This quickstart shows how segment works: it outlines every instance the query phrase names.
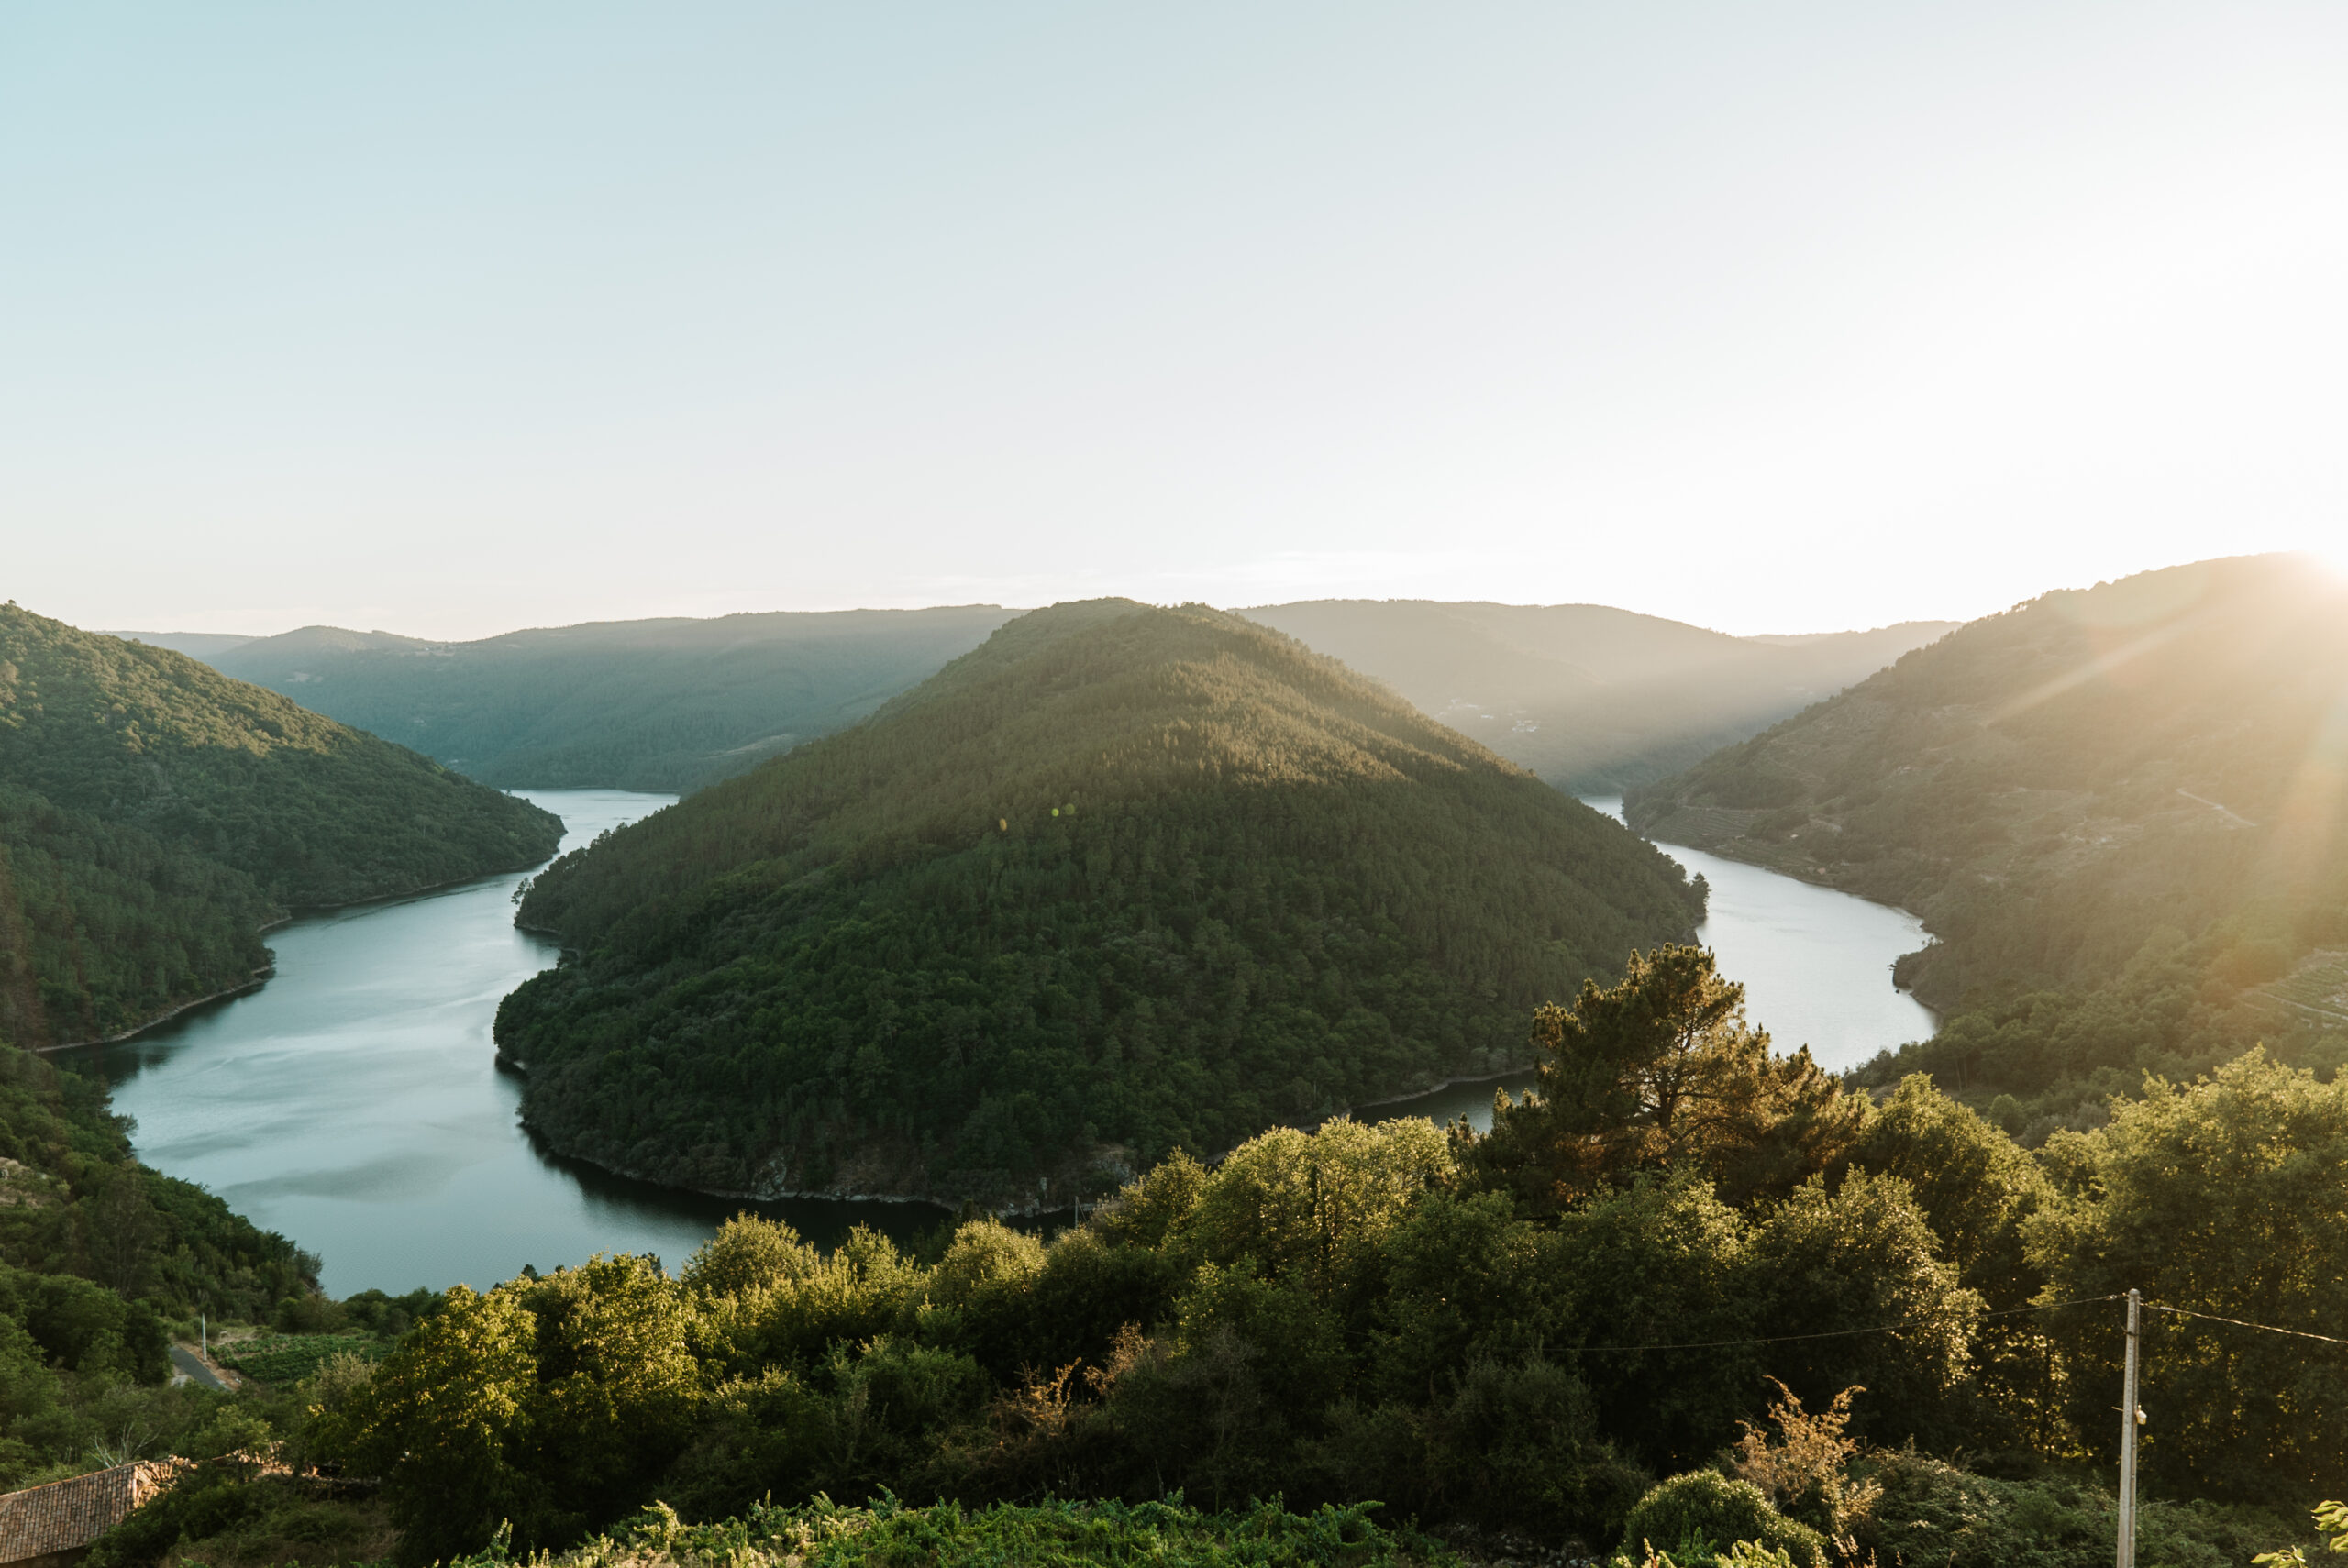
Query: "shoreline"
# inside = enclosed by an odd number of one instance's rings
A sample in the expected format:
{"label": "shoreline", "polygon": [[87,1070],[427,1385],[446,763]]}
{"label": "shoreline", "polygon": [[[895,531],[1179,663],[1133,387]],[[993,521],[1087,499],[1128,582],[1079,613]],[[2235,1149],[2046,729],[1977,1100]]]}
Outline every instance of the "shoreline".
{"label": "shoreline", "polygon": [[133,1039],[194,1009],[211,1002],[251,993],[263,988],[276,973],[273,963],[244,983],[183,1002],[160,1014],[118,1033],[94,1039],[54,1043],[29,1048],[36,1055],[114,1044]]}
{"label": "shoreline", "polygon": [[[283,913],[255,927],[255,933],[260,936],[294,923],[298,919],[381,904],[394,903],[549,864],[552,856],[520,866],[495,868],[399,892],[382,894],[341,903],[292,905]],[[248,981],[184,1001],[116,1033],[91,1039],[59,1042],[27,1048],[36,1055],[125,1043],[205,1004],[248,994],[262,988],[277,973],[272,953],[271,962]]]}
{"label": "shoreline", "polygon": [[[760,1191],[696,1187],[665,1180],[565,1148],[524,1117],[522,1124],[528,1135],[557,1157],[588,1165],[613,1176],[673,1192],[752,1204],[796,1200],[919,1205],[953,1214],[961,1207],[958,1201],[934,1195],[790,1188]],[[1268,1132],[1289,1127],[1310,1130],[1340,1118],[1359,1119],[1360,1112],[1403,1105],[1455,1088],[1482,1084],[1495,1085],[1534,1070],[1534,1063],[1490,1073],[1453,1076],[1429,1087],[1404,1094],[1339,1108],[1312,1120],[1278,1122],[1262,1130]],[[1026,1220],[1074,1210],[1072,1203],[1028,1201],[984,1206],[989,1215]],[[526,1077],[527,1066],[498,1053],[496,1067]],[[1199,1160],[1212,1170],[1234,1151],[1227,1149]]]}

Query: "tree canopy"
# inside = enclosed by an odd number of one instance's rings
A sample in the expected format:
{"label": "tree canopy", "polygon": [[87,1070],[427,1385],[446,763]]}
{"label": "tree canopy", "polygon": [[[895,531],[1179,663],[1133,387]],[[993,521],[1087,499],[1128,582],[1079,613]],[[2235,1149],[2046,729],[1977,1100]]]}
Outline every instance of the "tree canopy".
{"label": "tree canopy", "polygon": [[1634,947],[1685,934],[1700,916],[1700,895],[1659,852],[1332,662],[1234,616],[1102,601],[1026,615],[864,724],[703,791],[552,866],[533,883],[519,918],[560,932],[577,954],[509,997],[498,1017],[499,1049],[528,1070],[524,1115],[560,1148],[619,1168],[715,1190],[889,1190],[992,1199],[1159,1158],[1174,1146],[1226,1148],[1258,1128],[1523,1061],[1522,1019],[1537,1001],[1617,969]]}
{"label": "tree canopy", "polygon": [[259,929],[293,906],[342,903],[391,895],[544,859],[559,843],[561,824],[551,814],[170,651],[81,631],[9,605],[0,608],[0,1040],[32,1045],[113,1036],[191,999],[248,984],[268,962]]}
{"label": "tree canopy", "polygon": [[1481,1169],[1537,1202],[1563,1205],[1642,1171],[1690,1168],[1739,1195],[1787,1187],[1829,1165],[1853,1143],[1861,1119],[1857,1104],[1800,1049],[1789,1057],[1772,1053],[1767,1034],[1746,1023],[1741,986],[1719,977],[1712,954],[1700,947],[1667,944],[1633,955],[1622,981],[1609,988],[1586,980],[1574,1005],[1544,1004],[1533,1018],[1539,1088],[1518,1102],[1501,1093],[1490,1138],[1460,1134]]}

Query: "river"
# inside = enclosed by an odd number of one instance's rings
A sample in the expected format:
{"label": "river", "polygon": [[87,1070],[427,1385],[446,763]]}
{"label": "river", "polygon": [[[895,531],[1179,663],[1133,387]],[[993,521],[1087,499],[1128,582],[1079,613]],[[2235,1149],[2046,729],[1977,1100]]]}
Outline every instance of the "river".
{"label": "river", "polygon": [[[260,990],[204,1006],[98,1055],[119,1112],[136,1119],[135,1147],[145,1164],[206,1187],[252,1220],[322,1254],[327,1293],[499,1283],[524,1267],[582,1263],[595,1252],[653,1252],[672,1269],[740,1204],[625,1179],[544,1151],[518,1126],[519,1081],[494,1069],[492,1025],[501,998],[558,958],[556,944],[513,927],[515,872],[406,899],[304,916],[269,933],[278,972]],[[753,1206],[790,1220],[812,1241],[830,1244],[860,1221],[906,1239],[946,1217],[928,1205],[794,1200]],[[564,819],[566,850],[660,807],[672,798],[613,790],[517,790]]]}
{"label": "river", "polygon": [[[500,999],[558,958],[555,944],[512,926],[516,872],[403,900],[305,916],[271,933],[278,974],[258,991],[200,1007],[140,1037],[94,1053],[146,1164],[205,1186],[246,1216],[323,1254],[322,1283],[330,1294],[502,1282],[530,1264],[543,1270],[610,1251],[652,1252],[674,1269],[738,1204],[627,1180],[544,1151],[518,1125],[519,1082],[494,1069],[491,1029]],[[1708,918],[1697,934],[1747,988],[1749,1011],[1783,1049],[1808,1043],[1822,1065],[1836,1070],[1933,1031],[1933,1015],[1890,985],[1889,962],[1924,941],[1921,924],[1904,912],[1688,848],[1664,847],[1712,888]],[[946,1218],[929,1205],[793,1200],[753,1206],[828,1246],[862,1222],[905,1240]],[[521,791],[565,820],[565,849],[661,807],[670,798],[610,790]],[[1371,1108],[1365,1115],[1422,1114],[1489,1125],[1492,1080]],[[1619,818],[1619,801],[1589,802]]]}
{"label": "river", "polygon": [[[1774,1046],[1784,1052],[1807,1043],[1820,1066],[1837,1073],[1859,1065],[1880,1051],[1930,1036],[1938,1026],[1934,1013],[1893,984],[1889,967],[1899,955],[1926,944],[1922,922],[1906,911],[1685,846],[1659,843],[1658,847],[1710,886],[1707,919],[1697,928],[1697,941],[1714,951],[1722,975],[1745,986],[1748,1018],[1770,1033]],[[1372,1116],[1425,1114],[1441,1122],[1464,1115],[1479,1130],[1490,1128],[1494,1088],[1521,1089],[1533,1081],[1530,1073],[1464,1084],[1364,1110]],[[1620,798],[1588,798],[1584,802],[1618,821],[1623,820]]]}

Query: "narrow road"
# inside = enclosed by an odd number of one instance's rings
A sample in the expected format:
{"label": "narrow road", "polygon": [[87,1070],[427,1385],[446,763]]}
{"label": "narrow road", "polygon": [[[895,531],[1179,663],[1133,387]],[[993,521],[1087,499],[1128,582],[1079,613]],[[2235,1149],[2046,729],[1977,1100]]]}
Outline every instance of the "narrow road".
{"label": "narrow road", "polygon": [[229,1385],[224,1382],[197,1354],[174,1343],[168,1351],[174,1368],[199,1385],[223,1392],[232,1391]]}

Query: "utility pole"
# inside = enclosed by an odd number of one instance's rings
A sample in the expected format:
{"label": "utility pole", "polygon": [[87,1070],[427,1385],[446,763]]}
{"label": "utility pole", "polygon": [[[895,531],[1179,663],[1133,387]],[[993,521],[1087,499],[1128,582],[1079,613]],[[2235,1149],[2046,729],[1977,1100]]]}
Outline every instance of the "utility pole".
{"label": "utility pole", "polygon": [[2127,1293],[2127,1306],[2117,1545],[2117,1568],[2135,1568],[2136,1478],[2136,1437],[2142,1418],[2138,1404],[2139,1352],[2142,1297],[2133,1287]]}

